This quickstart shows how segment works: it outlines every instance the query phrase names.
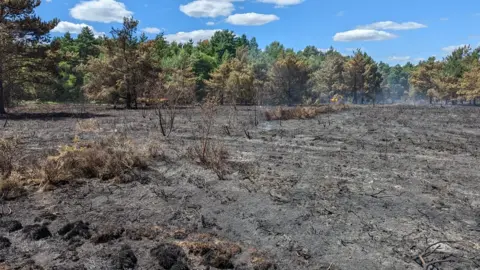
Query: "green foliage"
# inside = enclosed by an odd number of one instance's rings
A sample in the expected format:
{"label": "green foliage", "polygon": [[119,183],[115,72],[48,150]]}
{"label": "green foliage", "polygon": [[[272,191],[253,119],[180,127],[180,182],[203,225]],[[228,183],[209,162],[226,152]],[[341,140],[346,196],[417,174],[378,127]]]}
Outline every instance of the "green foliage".
{"label": "green foliage", "polygon": [[91,99],[116,103],[121,100],[125,103],[125,108],[137,107],[137,99],[149,90],[151,85],[158,77],[158,68],[159,64],[155,63],[152,53],[154,44],[136,36],[138,21],[131,18],[124,18],[123,28],[111,30],[112,38],[104,40],[104,45],[101,52],[101,57],[97,58],[91,58],[86,65],[82,66],[82,71],[86,71],[86,82],[83,87],[87,94]]}
{"label": "green foliage", "polygon": [[273,98],[277,103],[298,104],[302,102],[305,93],[309,75],[308,64],[297,56],[290,54],[286,54],[282,57],[281,57],[274,63],[269,72],[269,82],[272,90]]}
{"label": "green foliage", "polygon": [[232,31],[226,30],[222,30],[224,31],[219,31],[214,34],[210,40],[210,45],[212,48],[214,54],[218,60],[222,60],[222,62],[229,59],[231,56],[235,55],[236,47],[236,42],[235,35]]}
{"label": "green foliage", "polygon": [[346,88],[344,77],[345,71],[345,58],[341,54],[337,53],[331,53],[326,55],[324,61],[321,62],[319,68],[313,72],[310,78],[311,89],[311,93],[312,97],[316,100],[322,97],[331,97],[338,93],[343,92]]}
{"label": "green foliage", "polygon": [[[458,48],[442,60],[431,58],[416,65],[410,63],[392,66],[382,62],[377,63],[366,53],[360,50],[354,51],[351,56],[344,56],[333,48],[326,51],[320,50],[314,46],[306,46],[303,50],[295,51],[276,41],[261,49],[255,37],[250,38],[227,30],[218,31],[210,39],[197,42],[190,41],[183,43],[169,42],[162,33],[150,41],[145,34],[137,34],[138,21],[125,17],[123,27],[112,30],[111,37],[96,37],[92,29],[85,27],[76,37],[68,33],[49,42],[48,33],[59,21],[44,22],[34,14],[34,9],[41,4],[38,0],[15,1],[5,0],[0,3],[3,12],[0,18],[0,112],[4,111],[4,104],[13,100],[38,99],[45,101],[65,101],[80,102],[87,98],[96,102],[124,102],[127,108],[136,106],[139,98],[158,100],[168,96],[181,103],[200,101],[209,95],[216,97],[221,103],[236,104],[298,104],[304,102],[330,102],[338,96],[355,103],[374,102],[392,102],[409,98],[425,98],[452,102],[468,100],[473,101],[479,97],[478,77],[480,48],[472,50],[469,46]],[[29,41],[16,44],[18,40]]]}
{"label": "green foliage", "polygon": [[[47,58],[47,45],[43,45],[49,41],[48,32],[58,24],[58,20],[54,20],[47,22],[42,21],[35,13],[35,9],[42,4],[40,0],[19,1],[15,0],[4,0],[0,2],[0,105],[0,114],[5,113],[5,104],[15,98],[21,98],[26,93],[30,91],[32,96],[36,94],[36,90],[43,88],[35,86],[44,83],[48,83],[51,78],[51,64]],[[41,59],[44,59],[43,64]]]}

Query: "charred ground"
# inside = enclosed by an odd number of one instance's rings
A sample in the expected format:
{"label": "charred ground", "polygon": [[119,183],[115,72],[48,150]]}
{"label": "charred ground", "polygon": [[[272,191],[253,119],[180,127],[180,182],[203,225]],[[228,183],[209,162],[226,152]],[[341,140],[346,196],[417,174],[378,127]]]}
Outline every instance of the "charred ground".
{"label": "charred ground", "polygon": [[[473,107],[417,107],[413,106],[353,107],[346,111],[322,114],[309,120],[265,121],[259,112],[259,126],[252,125],[254,108],[220,108],[211,136],[228,154],[221,174],[198,163],[191,157],[192,145],[198,142],[198,130],[201,114],[198,109],[181,109],[176,122],[176,128],[169,138],[163,138],[158,131],[158,119],[154,111],[119,111],[96,107],[86,108],[98,124],[91,130],[79,128],[81,110],[75,107],[43,107],[29,111],[38,117],[12,117],[1,131],[2,137],[19,136],[26,156],[42,159],[75,140],[94,140],[115,134],[132,138],[139,147],[155,142],[161,154],[150,161],[147,170],[133,170],[123,182],[79,179],[47,189],[36,183],[24,185],[27,192],[16,198],[2,201],[0,256],[5,269],[389,269],[430,269],[428,263],[446,260],[435,265],[439,269],[480,269],[480,160],[480,109]],[[70,113],[58,117],[58,111]],[[432,243],[447,241],[429,248]],[[48,110],[47,117],[39,117]]]}

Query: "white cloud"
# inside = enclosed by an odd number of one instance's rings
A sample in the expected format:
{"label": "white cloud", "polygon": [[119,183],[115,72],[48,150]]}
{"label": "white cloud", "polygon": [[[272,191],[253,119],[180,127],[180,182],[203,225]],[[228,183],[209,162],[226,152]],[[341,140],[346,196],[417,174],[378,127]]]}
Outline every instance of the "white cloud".
{"label": "white cloud", "polygon": [[440,18],[441,21],[447,21],[450,19],[446,17],[443,18]]}
{"label": "white cloud", "polygon": [[97,32],[92,26],[85,24],[78,24],[65,21],[61,21],[53,30],[52,28],[52,32],[62,33],[66,33],[68,32],[72,34],[77,34],[81,33],[82,29],[86,27],[90,28],[91,29],[95,36],[102,36],[106,34],[103,32]]}
{"label": "white cloud", "polygon": [[341,17],[345,15],[345,11],[341,11],[337,12],[336,16]]}
{"label": "white cloud", "polygon": [[180,11],[191,17],[206,17],[215,18],[221,16],[227,16],[231,14],[235,9],[233,4],[231,2],[233,1],[221,0],[198,0],[189,3],[185,5],[180,5]]}
{"label": "white cloud", "polygon": [[146,33],[153,34],[157,34],[161,33],[162,30],[158,28],[154,27],[145,27],[147,28],[143,28],[141,31]]}
{"label": "white cloud", "polygon": [[409,56],[392,56],[388,57],[389,62],[390,61],[397,62],[406,62],[411,60],[411,57]]}
{"label": "white cloud", "polygon": [[464,44],[461,44],[459,45],[453,45],[442,48],[442,52],[443,51],[447,53],[451,53],[457,49],[468,45]]}
{"label": "white cloud", "polygon": [[124,3],[113,0],[91,0],[78,3],[70,10],[70,14],[73,18],[81,20],[100,22],[106,23],[119,22],[123,22],[123,17],[130,17],[134,14],[127,9]]}
{"label": "white cloud", "polygon": [[211,21],[210,21],[206,23],[206,25],[211,26],[215,25],[215,22]]}
{"label": "white cloud", "polygon": [[354,29],[356,30],[352,30],[344,32],[336,33],[332,40],[337,41],[348,42],[353,41],[379,41],[392,39],[397,38],[397,36],[393,34],[383,31],[374,30],[368,29]]}
{"label": "white cloud", "polygon": [[383,22],[378,22],[367,25],[359,26],[358,25],[357,29],[362,29],[381,30],[409,30],[422,28],[426,28],[428,26],[415,22],[411,22],[399,23],[391,21],[381,21]]}
{"label": "white cloud", "polygon": [[235,25],[242,25],[257,26],[266,24],[274,21],[279,20],[279,17],[275,15],[269,14],[247,13],[243,13],[245,14],[239,14],[231,15],[225,20],[229,23]]}
{"label": "white cloud", "polygon": [[166,40],[170,42],[174,41],[180,43],[185,43],[189,41],[190,40],[194,40],[192,41],[197,42],[203,40],[207,40],[211,38],[217,31],[222,31],[218,29],[210,30],[205,30],[201,29],[203,30],[197,30],[189,32],[179,32],[175,34],[171,34],[165,35]]}
{"label": "white cloud", "polygon": [[282,7],[290,5],[296,5],[301,3],[305,0],[258,0],[256,1],[264,3],[275,4],[276,6],[277,7]]}

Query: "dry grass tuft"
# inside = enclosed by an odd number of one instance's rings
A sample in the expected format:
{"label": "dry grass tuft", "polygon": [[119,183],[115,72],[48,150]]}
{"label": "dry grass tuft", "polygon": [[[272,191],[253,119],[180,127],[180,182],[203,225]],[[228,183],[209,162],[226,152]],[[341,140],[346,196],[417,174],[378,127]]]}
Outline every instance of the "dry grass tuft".
{"label": "dry grass tuft", "polygon": [[20,141],[16,138],[9,138],[7,139],[0,139],[0,198],[2,199],[9,200],[17,198],[23,195],[25,190],[22,185],[24,178],[19,172],[20,167],[18,164],[18,162],[23,153],[23,149],[21,146]]}
{"label": "dry grass tuft", "polygon": [[17,138],[9,138],[7,139],[0,139],[0,179],[7,179],[11,175],[14,170],[16,161],[17,161],[21,154],[20,143]]}
{"label": "dry grass tuft", "polygon": [[217,269],[233,269],[232,259],[235,255],[239,254],[243,251],[240,246],[234,243],[216,240],[217,239],[211,239],[207,242],[201,241],[186,241],[178,242],[177,245],[187,250],[188,254],[192,255],[195,257],[199,257],[199,259],[191,258],[194,265],[196,260],[201,265],[211,266]]}
{"label": "dry grass tuft", "polygon": [[316,117],[317,115],[341,111],[348,108],[344,105],[324,105],[326,106],[310,107],[303,107],[299,106],[291,108],[289,107],[278,107],[273,110],[269,110],[265,111],[265,117],[267,121],[283,120],[300,119],[310,119]]}
{"label": "dry grass tuft", "polygon": [[225,147],[212,139],[208,139],[197,144],[189,148],[188,154],[191,159],[196,161],[200,164],[216,173],[220,180],[223,180],[228,172],[228,161],[229,154]]}
{"label": "dry grass tuft", "polygon": [[0,181],[0,198],[6,200],[13,200],[20,197],[24,195],[26,191],[23,187],[22,184],[22,179],[20,175],[16,173],[12,173],[11,177],[7,178],[9,179],[4,179]]}
{"label": "dry grass tuft", "polygon": [[43,180],[45,185],[53,185],[69,181],[78,178],[99,178],[105,180],[115,179],[121,177],[126,173],[133,171],[136,168],[146,168],[148,155],[141,151],[128,139],[117,137],[109,137],[97,142],[78,142],[71,145],[64,146],[59,150],[58,155],[49,157],[43,166]]}
{"label": "dry grass tuft", "polygon": [[82,132],[95,132],[99,130],[100,129],[100,125],[98,121],[95,119],[89,119],[85,120],[82,120],[78,121],[76,126],[76,130]]}

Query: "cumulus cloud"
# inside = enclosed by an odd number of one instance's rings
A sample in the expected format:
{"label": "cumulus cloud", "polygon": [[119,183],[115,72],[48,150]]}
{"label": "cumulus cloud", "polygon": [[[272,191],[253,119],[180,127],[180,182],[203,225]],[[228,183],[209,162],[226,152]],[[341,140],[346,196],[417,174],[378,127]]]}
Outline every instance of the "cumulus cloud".
{"label": "cumulus cloud", "polygon": [[259,2],[265,3],[274,4],[278,7],[282,7],[292,5],[296,5],[301,3],[305,0],[256,0]]}
{"label": "cumulus cloud", "polygon": [[165,35],[165,39],[170,42],[186,43],[190,40],[192,40],[196,42],[203,40],[208,40],[218,31],[222,31],[219,29],[210,30],[206,30],[200,29],[202,30],[197,30],[189,32],[179,32],[175,34],[171,34]]}
{"label": "cumulus cloud", "polygon": [[399,23],[391,21],[384,21],[380,22],[377,22],[370,24],[356,27],[358,28],[356,29],[361,29],[380,30],[409,30],[416,29],[425,28],[428,26],[415,22],[409,22]]}
{"label": "cumulus cloud", "polygon": [[279,17],[275,15],[269,14],[247,13],[243,13],[245,14],[239,14],[231,15],[225,20],[229,23],[234,25],[255,26],[263,25],[274,21],[279,20]]}
{"label": "cumulus cloud", "polygon": [[147,28],[143,28],[141,31],[146,33],[153,34],[157,34],[161,33],[161,29],[154,27],[145,27]]}
{"label": "cumulus cloud", "polygon": [[443,51],[447,53],[451,53],[457,49],[460,48],[467,46],[469,46],[465,44],[461,44],[459,45],[453,45],[442,48],[442,52]]}
{"label": "cumulus cloud", "polygon": [[117,22],[122,23],[124,17],[130,17],[134,14],[127,9],[124,3],[114,0],[92,0],[88,1],[84,1],[77,4],[70,10],[70,15],[74,18],[80,20],[108,23]]}
{"label": "cumulus cloud", "polygon": [[87,27],[92,30],[95,36],[102,36],[106,34],[103,32],[97,32],[92,26],[85,24],[78,24],[70,22],[65,21],[61,21],[53,30],[52,28],[52,32],[62,33],[66,33],[68,32],[72,34],[77,34],[81,33],[82,29],[86,27]]}
{"label": "cumulus cloud", "polygon": [[211,21],[210,21],[206,23],[206,25],[211,26],[215,25],[215,22]]}
{"label": "cumulus cloud", "polygon": [[180,11],[191,17],[206,17],[215,18],[221,16],[227,16],[231,14],[235,10],[234,6],[231,1],[223,0],[198,0],[189,3],[185,5],[180,5]]}
{"label": "cumulus cloud", "polygon": [[411,60],[411,57],[409,56],[392,56],[388,57],[389,62],[390,61],[397,62],[406,62]]}
{"label": "cumulus cloud", "polygon": [[397,36],[393,34],[383,31],[368,29],[354,29],[356,30],[352,30],[344,32],[336,33],[334,37],[333,36],[334,41],[348,42],[353,41],[379,41],[392,39],[397,38]]}

